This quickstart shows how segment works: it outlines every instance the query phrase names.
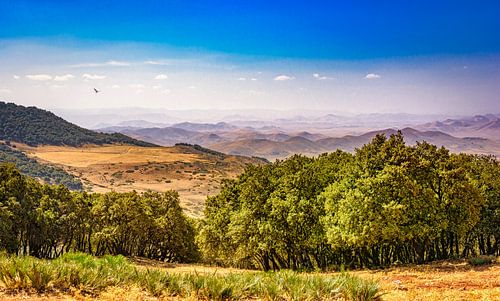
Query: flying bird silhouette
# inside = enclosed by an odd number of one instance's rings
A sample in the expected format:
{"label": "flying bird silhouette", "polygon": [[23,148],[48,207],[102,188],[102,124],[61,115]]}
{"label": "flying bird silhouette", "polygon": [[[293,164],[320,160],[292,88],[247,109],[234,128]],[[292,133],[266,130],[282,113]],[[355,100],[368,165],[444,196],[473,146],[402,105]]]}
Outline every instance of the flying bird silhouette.
{"label": "flying bird silhouette", "polygon": [[96,89],[95,87],[94,89],[95,93],[98,93],[102,91]]}

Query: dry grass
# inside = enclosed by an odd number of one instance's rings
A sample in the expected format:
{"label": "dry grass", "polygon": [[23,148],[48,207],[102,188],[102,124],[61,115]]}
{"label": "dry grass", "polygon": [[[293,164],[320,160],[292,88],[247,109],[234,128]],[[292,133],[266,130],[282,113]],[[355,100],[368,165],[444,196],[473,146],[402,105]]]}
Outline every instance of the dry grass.
{"label": "dry grass", "polygon": [[291,271],[265,272],[249,272],[243,271],[220,274],[216,273],[210,274],[187,272],[174,272],[165,268],[139,267],[133,265],[124,256],[106,256],[99,258],[79,253],[68,254],[53,260],[42,260],[29,257],[21,257],[0,255],[0,292],[4,298],[18,297],[40,299],[51,298],[86,298],[102,300],[130,299],[137,300],[174,297],[197,300],[254,300],[259,299],[273,301],[297,300],[298,301],[344,299],[348,301],[379,301],[380,289],[377,281],[363,279],[346,273],[336,275],[299,273]]}
{"label": "dry grass", "polygon": [[60,166],[70,173],[80,178],[88,190],[96,192],[107,192],[112,190],[120,192],[135,190],[140,192],[149,190],[156,191],[164,191],[172,189],[179,192],[181,199],[181,204],[189,216],[200,216],[207,195],[213,195],[219,192],[220,181],[225,178],[232,178],[242,172],[246,163],[256,163],[254,159],[234,156],[219,157],[193,150],[187,147],[143,147],[122,145],[88,146],[77,148],[73,147],[51,146],[29,147],[25,145],[17,144],[18,148],[24,151],[30,156],[40,161]]}
{"label": "dry grass", "polygon": [[[373,279],[378,280],[384,293],[382,300],[390,301],[395,300],[422,300],[437,301],[460,300],[480,300],[485,301],[500,300],[500,264],[476,267],[469,265],[465,260],[434,262],[432,264],[398,267],[381,270],[371,270],[353,271],[352,274],[365,279]],[[246,272],[252,272],[247,270],[209,266],[181,264],[163,264],[143,259],[137,259],[133,262],[140,266],[163,268],[171,272],[180,273],[220,274]]]}
{"label": "dry grass", "polygon": [[[453,261],[439,262],[427,265],[398,267],[382,270],[363,270],[349,273],[367,280],[375,280],[379,282],[383,293],[382,300],[390,301],[395,300],[423,300],[436,301],[459,300],[500,300],[500,265],[496,264],[477,267],[470,266],[466,261]],[[69,293],[50,295],[34,295],[21,292],[14,295],[10,295],[0,290],[0,299],[9,301],[22,299],[39,301],[54,300],[196,300],[195,296],[191,297],[156,297],[136,286],[121,286],[119,287],[110,287],[103,291],[97,296],[91,296],[75,291]],[[132,262],[141,269],[158,269],[173,274],[200,275],[234,275],[252,273],[258,273],[253,271],[196,265],[176,264],[169,264],[135,257]],[[338,273],[328,274],[335,277]]]}

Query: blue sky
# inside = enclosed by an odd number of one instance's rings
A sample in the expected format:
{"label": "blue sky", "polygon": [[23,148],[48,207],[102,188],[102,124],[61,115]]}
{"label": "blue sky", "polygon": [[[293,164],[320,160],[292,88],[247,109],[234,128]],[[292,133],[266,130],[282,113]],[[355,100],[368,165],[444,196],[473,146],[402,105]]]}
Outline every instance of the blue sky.
{"label": "blue sky", "polygon": [[[500,43],[500,1],[369,1],[89,1],[46,1],[0,0],[0,61],[3,67],[0,73],[0,97],[21,103],[57,107],[135,106],[140,105],[173,108],[261,108],[273,103],[277,108],[286,107],[298,109],[305,107],[342,111],[395,111],[456,113],[500,111],[498,94]],[[97,99],[85,93],[94,85],[107,91]],[[72,95],[75,101],[67,102],[68,94]]]}
{"label": "blue sky", "polygon": [[419,55],[496,53],[500,51],[500,17],[500,2],[496,1],[181,1],[90,1],[2,0],[0,6],[0,38],[67,36],[91,40],[148,42],[185,47],[197,47],[209,50],[249,55],[334,59],[378,58],[382,57]]}

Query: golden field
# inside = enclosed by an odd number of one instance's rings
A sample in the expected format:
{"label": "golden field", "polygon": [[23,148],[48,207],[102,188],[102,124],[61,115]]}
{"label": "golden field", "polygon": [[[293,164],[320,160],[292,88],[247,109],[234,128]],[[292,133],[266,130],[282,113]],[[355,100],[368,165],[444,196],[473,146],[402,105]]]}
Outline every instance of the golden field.
{"label": "golden field", "polygon": [[144,147],[125,145],[85,146],[81,147],[49,146],[29,147],[25,145],[17,144],[17,148],[39,161],[62,167],[68,172],[80,178],[88,191],[99,192],[115,191],[122,192],[134,190],[141,192],[147,190],[158,191],[175,190],[179,192],[181,199],[181,204],[189,216],[200,216],[206,196],[218,193],[221,180],[227,178],[233,178],[243,171],[246,164],[259,164],[263,161],[246,157],[226,155],[217,155],[197,150],[188,146],[160,147]]}

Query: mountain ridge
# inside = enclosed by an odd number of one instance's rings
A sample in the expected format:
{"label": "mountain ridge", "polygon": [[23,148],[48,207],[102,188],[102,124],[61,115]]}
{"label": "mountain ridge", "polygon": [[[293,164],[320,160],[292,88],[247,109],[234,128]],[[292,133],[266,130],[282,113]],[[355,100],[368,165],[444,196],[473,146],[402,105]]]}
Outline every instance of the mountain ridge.
{"label": "mountain ridge", "polygon": [[17,142],[26,144],[30,146],[47,145],[57,145],[80,146],[87,144],[94,144],[98,145],[120,143],[141,146],[154,146],[154,144],[134,139],[120,133],[101,133],[83,128],[69,122],[51,112],[32,106],[28,107],[0,101],[0,140]]}

